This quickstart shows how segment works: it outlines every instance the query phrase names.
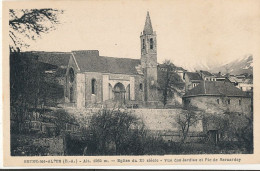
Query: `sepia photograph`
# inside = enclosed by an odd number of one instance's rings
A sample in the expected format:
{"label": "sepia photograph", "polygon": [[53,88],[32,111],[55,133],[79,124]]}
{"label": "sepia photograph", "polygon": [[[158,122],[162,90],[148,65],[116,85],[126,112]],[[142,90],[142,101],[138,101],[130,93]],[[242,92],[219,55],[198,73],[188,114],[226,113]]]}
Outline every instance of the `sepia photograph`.
{"label": "sepia photograph", "polygon": [[152,1],[80,1],[74,2],[57,1],[57,4],[39,5],[28,5],[15,6],[15,2],[6,3],[6,19],[8,23],[7,34],[8,56],[3,56],[8,62],[9,87],[5,90],[10,92],[9,121],[9,130],[3,130],[10,133],[9,152],[10,157],[41,156],[158,156],[170,155],[255,154],[254,135],[254,83],[253,69],[255,57],[259,54],[259,19],[260,9],[255,1],[199,1],[182,1],[177,0],[164,2]]}

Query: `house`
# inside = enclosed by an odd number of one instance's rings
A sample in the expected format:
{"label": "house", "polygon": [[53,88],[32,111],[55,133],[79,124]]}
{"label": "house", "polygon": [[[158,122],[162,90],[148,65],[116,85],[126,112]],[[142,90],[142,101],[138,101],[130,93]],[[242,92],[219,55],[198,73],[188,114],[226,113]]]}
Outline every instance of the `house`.
{"label": "house", "polygon": [[243,91],[247,92],[251,94],[253,91],[253,79],[251,78],[247,78],[243,75],[239,75],[237,76],[231,75],[233,76],[229,76],[228,78],[233,85],[234,85]]}
{"label": "house", "polygon": [[192,89],[202,82],[203,80],[200,74],[196,72],[186,72],[184,73],[185,87],[185,92],[186,92]]}
{"label": "house", "polygon": [[203,80],[212,81],[216,81],[216,76],[211,73],[207,71],[199,70],[201,71],[197,71]]}
{"label": "house", "polygon": [[199,84],[199,85],[184,94],[183,99],[183,103],[185,107],[189,106],[193,106],[206,111],[207,112],[211,113],[226,112],[233,112],[249,114],[252,110],[251,102],[251,98],[244,92],[239,89],[240,88],[235,87],[232,83],[223,81],[204,81]]}

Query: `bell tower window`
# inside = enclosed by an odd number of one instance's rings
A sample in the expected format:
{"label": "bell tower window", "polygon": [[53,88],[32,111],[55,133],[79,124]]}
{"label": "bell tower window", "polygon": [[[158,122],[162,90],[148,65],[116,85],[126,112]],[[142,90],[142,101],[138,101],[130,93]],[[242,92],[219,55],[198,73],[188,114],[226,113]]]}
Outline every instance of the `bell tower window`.
{"label": "bell tower window", "polygon": [[150,49],[153,49],[153,39],[151,37],[150,42]]}

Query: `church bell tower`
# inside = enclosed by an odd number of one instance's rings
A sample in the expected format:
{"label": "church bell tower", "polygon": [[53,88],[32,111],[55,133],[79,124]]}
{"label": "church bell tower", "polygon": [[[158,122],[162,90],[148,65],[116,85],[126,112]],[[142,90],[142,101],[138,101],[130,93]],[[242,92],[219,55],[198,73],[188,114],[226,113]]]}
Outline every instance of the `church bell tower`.
{"label": "church bell tower", "polygon": [[147,102],[154,102],[158,101],[157,86],[157,46],[156,33],[153,29],[149,13],[148,11],[147,14],[145,24],[143,31],[140,36],[141,44],[141,64],[144,74],[144,80],[145,100]]}

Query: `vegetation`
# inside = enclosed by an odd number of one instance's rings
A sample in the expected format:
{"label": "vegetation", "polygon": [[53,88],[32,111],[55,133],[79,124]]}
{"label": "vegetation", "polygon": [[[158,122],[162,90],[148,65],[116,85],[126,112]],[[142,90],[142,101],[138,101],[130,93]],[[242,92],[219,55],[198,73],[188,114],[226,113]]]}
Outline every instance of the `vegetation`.
{"label": "vegetation", "polygon": [[53,9],[49,9],[45,8],[47,9],[10,9],[9,12],[9,36],[11,40],[12,43],[10,45],[10,51],[14,52],[15,51],[19,52],[22,47],[25,47],[30,45],[24,41],[25,39],[26,38],[31,40],[35,40],[35,38],[40,36],[44,33],[47,33],[52,30],[55,29],[55,25],[59,24],[59,20],[58,16],[64,12],[61,10]]}
{"label": "vegetation", "polygon": [[[11,113],[14,110],[21,115],[24,115],[25,111],[31,108],[36,108],[44,103],[48,103],[47,102],[48,97],[52,102],[48,104],[53,104],[63,93],[62,87],[57,84],[45,81],[45,76],[44,72],[45,68],[39,61],[38,63],[38,57],[32,55],[28,57],[23,56],[20,52],[21,48],[28,46],[30,45],[25,42],[25,38],[31,40],[35,40],[35,38],[40,36],[45,33],[47,33],[55,28],[55,25],[59,24],[59,20],[58,16],[64,12],[62,10],[50,9],[9,9],[9,36],[11,40],[9,45],[10,51],[10,91]],[[19,117],[23,119],[23,116]]]}
{"label": "vegetation", "polygon": [[197,121],[202,120],[201,113],[202,112],[197,109],[199,108],[191,107],[186,107],[183,111],[183,113],[179,114],[177,118],[176,117],[176,122],[181,131],[181,135],[182,143],[185,142],[190,130],[191,125],[192,126],[194,126],[199,122]]}
{"label": "vegetation", "polygon": [[[218,130],[221,136],[222,141],[226,143],[231,142],[241,142],[237,145],[246,149],[247,153],[252,153],[253,151],[253,118],[243,113],[230,112],[226,112],[226,113],[214,115],[213,114],[209,114],[205,115],[203,119],[205,124],[206,128],[204,129],[208,129],[207,127],[210,127],[216,130]],[[232,146],[236,146],[236,143],[235,145]]]}
{"label": "vegetation", "polygon": [[167,60],[161,65],[161,69],[164,69],[162,70],[159,69],[158,76],[159,91],[161,91],[162,97],[162,102],[165,107],[168,102],[169,98],[172,98],[174,94],[175,93],[179,94],[180,92],[184,87],[184,83],[181,78],[176,72],[177,67],[171,62],[172,61]]}
{"label": "vegetation", "polygon": [[[91,136],[91,140],[92,144],[95,144],[94,150],[96,154],[104,154],[102,155],[113,154],[121,155],[128,154],[139,154],[142,150],[142,145],[141,145],[143,137],[145,136],[145,132],[144,125],[140,120],[133,115],[126,112],[123,112],[119,110],[113,110],[103,109],[96,114],[92,116],[90,124],[88,128],[88,132]],[[93,145],[91,148],[93,149]]]}

